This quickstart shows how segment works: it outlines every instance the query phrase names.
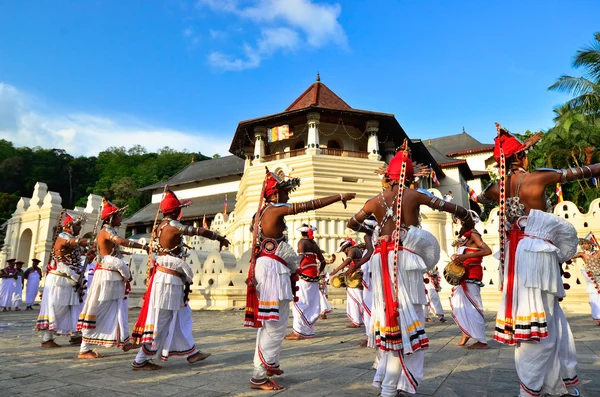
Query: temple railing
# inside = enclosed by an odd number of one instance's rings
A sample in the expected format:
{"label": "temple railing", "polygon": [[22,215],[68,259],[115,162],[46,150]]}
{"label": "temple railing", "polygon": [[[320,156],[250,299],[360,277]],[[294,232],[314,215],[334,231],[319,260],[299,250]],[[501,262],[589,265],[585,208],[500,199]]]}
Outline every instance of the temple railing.
{"label": "temple railing", "polygon": [[291,150],[287,152],[279,152],[274,154],[268,155],[263,156],[263,161],[267,162],[281,159],[294,157],[298,156],[303,155],[307,152],[305,148]]}
{"label": "temple railing", "polygon": [[367,159],[369,153],[365,151],[360,151],[340,149],[326,148],[321,148],[322,154],[326,155],[343,157],[362,158]]}

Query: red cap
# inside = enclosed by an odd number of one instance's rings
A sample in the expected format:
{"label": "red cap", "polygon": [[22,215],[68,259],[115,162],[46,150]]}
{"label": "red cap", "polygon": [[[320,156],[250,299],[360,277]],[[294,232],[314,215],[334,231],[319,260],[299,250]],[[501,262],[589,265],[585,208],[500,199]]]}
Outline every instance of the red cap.
{"label": "red cap", "polygon": [[498,134],[495,140],[494,157],[496,162],[500,162],[500,154],[501,148],[504,153],[505,158],[508,158],[520,152],[530,148],[540,141],[543,135],[542,133],[537,133],[530,136],[523,142],[522,142],[513,135],[506,129],[502,127],[499,123],[496,123],[497,133]]}
{"label": "red cap", "polygon": [[407,151],[402,150],[397,152],[394,158],[391,160],[387,169],[387,173],[390,179],[398,181],[400,178],[400,174],[403,163],[406,163],[406,179],[410,179],[413,177],[414,171],[413,165],[410,156]]}
{"label": "red cap", "polygon": [[281,181],[277,179],[276,178],[273,173],[269,172],[268,172],[266,176],[265,192],[264,194],[265,198],[267,198],[272,195],[278,192],[277,184]]}
{"label": "red cap", "polygon": [[119,211],[120,209],[113,204],[105,198],[103,198],[103,205],[102,209],[101,218],[103,221],[106,220]]}
{"label": "red cap", "polygon": [[165,195],[160,204],[160,209],[163,214],[170,213],[179,208],[185,207],[190,205],[191,201],[180,201],[175,194],[175,193],[170,190],[167,185]]}

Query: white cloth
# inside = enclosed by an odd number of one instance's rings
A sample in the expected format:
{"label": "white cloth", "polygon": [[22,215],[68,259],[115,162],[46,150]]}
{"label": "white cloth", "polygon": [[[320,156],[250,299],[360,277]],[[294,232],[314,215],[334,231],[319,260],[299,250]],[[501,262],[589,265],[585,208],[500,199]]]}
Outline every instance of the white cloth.
{"label": "white cloth", "polygon": [[[140,363],[159,352],[161,361],[167,361],[169,356],[189,356],[197,353],[192,330],[193,323],[191,315],[191,309],[184,300],[184,293],[185,283],[182,277],[157,270],[154,274],[146,320],[143,331],[142,346],[135,361]],[[191,282],[193,278],[193,271],[183,259],[170,256],[158,256],[157,265],[184,275],[187,282]],[[94,277],[98,278],[98,272]]]}
{"label": "white cloth", "polygon": [[40,279],[41,279],[39,272],[34,270],[34,271],[29,272],[26,283],[26,306],[32,306],[34,303],[38,294],[39,290]]}
{"label": "white cloth", "polygon": [[354,325],[363,325],[363,304],[362,289],[358,288],[346,288],[347,296],[347,303],[346,308],[347,312],[347,316]]}
{"label": "white cloth", "polygon": [[434,287],[433,283],[430,282],[425,284],[427,300],[428,304],[428,311],[432,313],[439,318],[444,318],[444,312],[439,294]]}
{"label": "white cloth", "polygon": [[371,312],[373,295],[370,284],[371,275],[370,272],[370,260],[361,265],[362,277],[362,284],[363,288],[362,292],[363,320],[365,327],[365,332],[368,338],[370,333]]}
{"label": "white cloth", "polygon": [[331,313],[333,310],[327,299],[328,291],[327,283],[329,279],[328,273],[326,273],[324,278],[320,282],[321,285],[319,290],[320,294],[320,311],[321,315],[325,315]]}
{"label": "white cloth", "polygon": [[[565,296],[560,270],[560,264],[575,254],[578,242],[577,233],[573,226],[560,217],[537,210],[532,210],[527,218],[523,237],[516,247],[514,269],[508,269],[510,252],[510,247],[507,247],[506,270],[504,271],[503,294],[497,317],[494,338],[502,343],[517,344],[515,352],[515,364],[521,383],[522,392],[534,396],[544,393],[559,395],[566,393],[568,387],[577,384],[575,348],[569,327],[557,300]],[[514,333],[506,331],[505,326],[514,328]],[[512,312],[507,313],[506,306],[512,306]],[[508,298],[510,291],[513,291],[512,301]],[[513,324],[510,319],[515,319]]]}
{"label": "white cloth", "polygon": [[268,369],[277,369],[280,365],[280,355],[282,342],[285,336],[289,315],[289,301],[285,300],[280,302],[279,307],[279,319],[263,322],[262,327],[257,330],[256,345],[253,363],[254,364],[253,379],[260,380],[266,378]]}
{"label": "white cloth", "polygon": [[23,282],[22,275],[18,275],[17,279],[13,279],[14,283],[12,291],[12,307],[15,308],[19,308],[22,302],[23,288]]}
{"label": "white cloth", "polygon": [[556,296],[546,293],[541,296],[544,310],[545,310],[549,336],[538,341],[522,341],[515,347],[515,362],[516,370],[521,382],[521,395],[526,396],[530,395],[536,397],[547,393],[552,396],[556,395],[560,396],[568,392],[567,388],[574,386],[579,382],[576,373],[577,360],[574,340],[569,326]]}
{"label": "white cloth", "polygon": [[486,324],[484,317],[484,312],[479,285],[472,283],[465,283],[466,291],[462,285],[453,287],[450,299],[450,303],[452,310],[452,316],[460,329],[468,336],[482,343],[487,344],[485,329]]}
{"label": "white cloth", "polygon": [[16,284],[16,280],[13,278],[3,278],[0,282],[0,307],[4,308],[8,308],[12,307],[13,303],[13,294]]}
{"label": "white cloth", "polygon": [[589,295],[589,302],[591,309],[591,314],[592,318],[596,321],[600,321],[600,292],[596,287],[595,282],[590,278],[585,269],[580,269],[586,281],[586,288]]}
{"label": "white cloth", "polygon": [[[391,397],[396,395],[398,390],[413,394],[417,392],[418,385],[424,375],[424,350],[421,349],[409,355],[403,355],[399,352],[385,351],[378,351],[378,355],[376,359],[376,372],[373,383],[373,386],[381,388],[381,397]],[[423,306],[419,306],[415,305],[415,311],[421,322],[425,321]]]}
{"label": "white cloth", "polygon": [[74,287],[78,279],[78,274],[67,265],[61,262],[56,265],[56,270],[48,272],[45,279],[45,283],[42,295],[42,299],[36,325],[36,330],[41,331],[50,331],[55,334],[60,335],[72,335],[76,332],[78,317],[82,307],[79,296]]}
{"label": "white cloth", "polygon": [[91,285],[88,288],[87,297],[80,315],[77,328],[82,331],[82,341],[81,352],[88,351],[87,345],[92,344],[104,346],[115,346],[120,347],[126,344],[130,339],[128,324],[128,304],[125,293],[126,280],[130,279],[130,272],[126,262],[119,258],[112,256],[103,256]]}
{"label": "white cloth", "polygon": [[310,338],[315,336],[315,326],[320,314],[320,299],[319,282],[310,282],[300,279],[296,284],[298,291],[296,292],[297,302],[293,302],[293,332],[301,336]]}

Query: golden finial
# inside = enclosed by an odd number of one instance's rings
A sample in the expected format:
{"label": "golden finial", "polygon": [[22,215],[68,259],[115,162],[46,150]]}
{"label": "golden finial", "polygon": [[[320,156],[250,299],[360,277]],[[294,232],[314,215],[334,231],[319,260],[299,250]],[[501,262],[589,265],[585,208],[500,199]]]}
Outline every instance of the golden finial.
{"label": "golden finial", "polygon": [[320,82],[320,76],[319,72],[317,72],[316,81],[319,82]]}

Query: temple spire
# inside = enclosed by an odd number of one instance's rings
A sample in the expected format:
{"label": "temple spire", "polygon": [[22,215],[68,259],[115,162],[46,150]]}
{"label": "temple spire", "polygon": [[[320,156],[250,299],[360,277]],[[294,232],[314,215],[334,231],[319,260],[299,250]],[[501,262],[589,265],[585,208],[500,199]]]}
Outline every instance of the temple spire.
{"label": "temple spire", "polygon": [[319,82],[320,82],[320,76],[319,72],[317,72],[316,81]]}

